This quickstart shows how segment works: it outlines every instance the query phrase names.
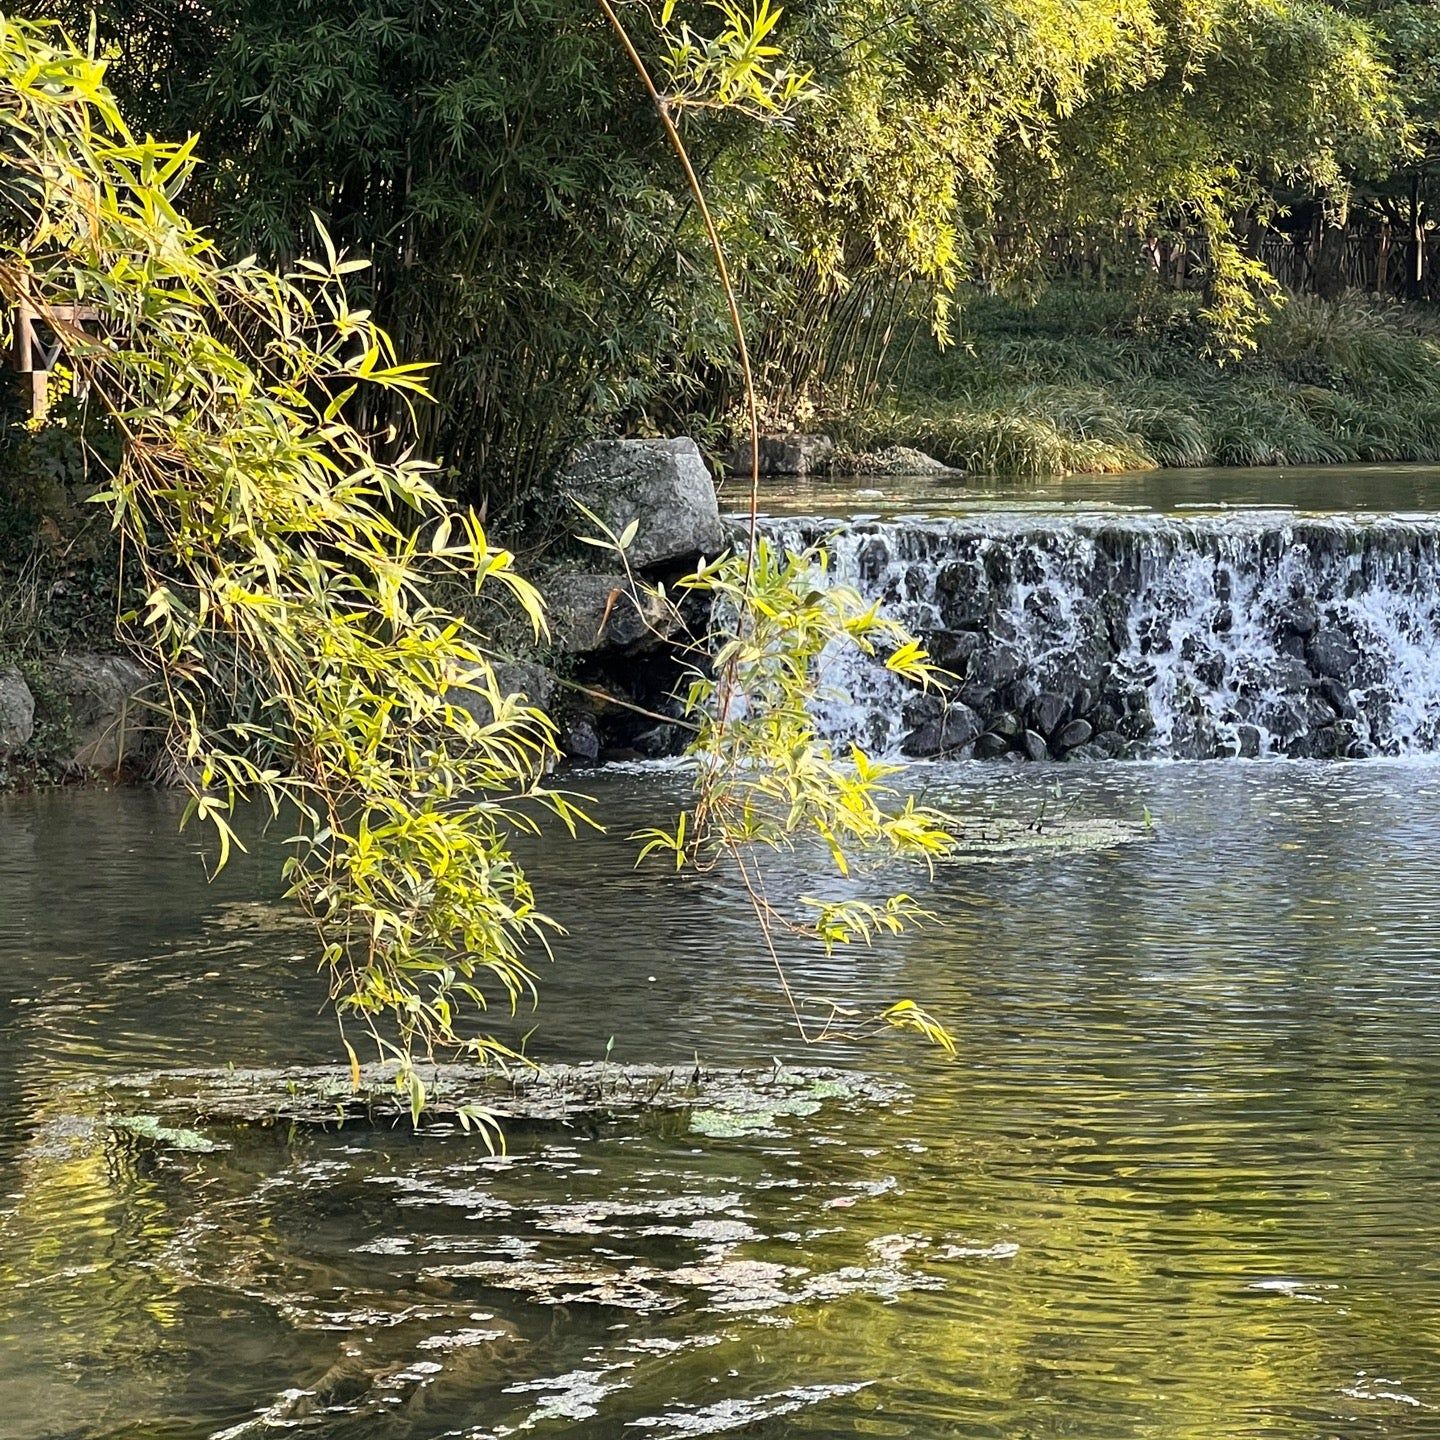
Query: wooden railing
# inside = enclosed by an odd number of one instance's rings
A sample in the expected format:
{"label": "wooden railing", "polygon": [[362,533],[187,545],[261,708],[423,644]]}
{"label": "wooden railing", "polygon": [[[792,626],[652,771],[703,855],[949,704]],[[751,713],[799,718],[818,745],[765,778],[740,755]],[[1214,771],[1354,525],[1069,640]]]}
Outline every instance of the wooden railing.
{"label": "wooden railing", "polygon": [[93,307],[75,304],[51,305],[42,310],[22,300],[14,312],[11,364],[13,370],[27,379],[29,408],[34,419],[44,418],[50,405],[49,382],[64,350],[65,332],[99,322],[99,312]]}

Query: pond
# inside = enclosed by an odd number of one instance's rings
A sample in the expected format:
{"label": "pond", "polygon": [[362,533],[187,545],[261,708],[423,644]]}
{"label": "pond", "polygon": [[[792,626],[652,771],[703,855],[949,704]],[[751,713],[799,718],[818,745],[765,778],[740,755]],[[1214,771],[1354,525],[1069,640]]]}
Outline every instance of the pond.
{"label": "pond", "polygon": [[[869,1007],[910,995],[941,1015],[959,1042],[953,1061],[902,1035],[807,1049],[798,1043],[735,886],[635,868],[627,832],[683,802],[682,773],[621,769],[582,777],[611,832],[547,844],[532,858],[538,886],[570,931],[541,975],[542,1004],[509,1027],[537,1060],[841,1066],[884,1081],[886,1100],[832,1103],[729,1133],[686,1117],[512,1132],[507,1157],[491,1159],[473,1135],[362,1128],[206,1132],[228,1148],[197,1152],[96,1129],[97,1081],[152,1067],[282,1065],[341,1056],[303,937],[278,901],[273,839],[209,886],[172,797],[142,793],[44,795],[0,801],[0,1427],[6,1440],[258,1437],[291,1430],[336,1440],[643,1436],[1202,1437],[1433,1436],[1439,1430],[1440,976],[1440,766],[1412,759],[1007,766],[937,763],[915,771],[926,797],[996,821],[1123,820],[1137,839],[1094,849],[1036,848],[944,866],[913,888],[948,923],[855,955],[786,954],[799,993]],[[776,893],[805,894],[819,875],[798,859],[774,873]]]}

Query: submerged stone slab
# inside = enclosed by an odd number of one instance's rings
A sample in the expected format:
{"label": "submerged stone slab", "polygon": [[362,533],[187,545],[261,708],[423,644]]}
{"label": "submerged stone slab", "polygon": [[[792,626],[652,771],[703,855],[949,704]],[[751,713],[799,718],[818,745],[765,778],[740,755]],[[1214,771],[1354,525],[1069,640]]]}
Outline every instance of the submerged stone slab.
{"label": "submerged stone slab", "polygon": [[1050,817],[1042,812],[1032,819],[1001,818],[956,822],[951,831],[958,845],[945,860],[949,863],[1001,863],[1045,854],[1104,851],[1154,840],[1156,832],[1152,822],[1106,817],[1078,817],[1067,814]]}
{"label": "submerged stone slab", "polygon": [[[715,1116],[731,1117],[736,1135],[771,1127],[779,1117],[811,1114],[825,1102],[890,1103],[902,1093],[899,1088],[860,1073],[817,1067],[753,1070],[617,1065],[598,1063],[510,1071],[466,1063],[420,1065],[415,1068],[426,1088],[425,1124],[449,1123],[471,1108],[503,1123],[554,1123],[684,1112],[706,1117],[695,1133],[717,1134],[721,1127]],[[410,1093],[398,1087],[394,1065],[361,1066],[357,1084],[350,1070],[336,1066],[281,1069],[163,1070],[108,1079],[104,1090],[120,1122],[133,1132],[137,1116],[152,1117],[155,1131],[210,1125],[296,1124],[326,1127],[343,1123],[410,1124]]]}

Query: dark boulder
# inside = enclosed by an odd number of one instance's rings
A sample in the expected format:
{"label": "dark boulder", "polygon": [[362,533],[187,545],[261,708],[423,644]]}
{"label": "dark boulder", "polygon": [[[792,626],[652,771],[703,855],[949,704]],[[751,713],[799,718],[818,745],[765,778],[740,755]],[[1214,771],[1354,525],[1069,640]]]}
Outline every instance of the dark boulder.
{"label": "dark boulder", "polygon": [[1116,709],[1107,701],[1102,701],[1091,707],[1086,707],[1085,715],[1091,722],[1093,729],[1097,734],[1115,731],[1119,723],[1120,716]]}
{"label": "dark boulder", "polygon": [[605,650],[638,650],[656,647],[681,629],[681,618],[674,606],[661,596],[620,573],[603,574],[575,571],[556,575],[545,587],[551,633],[557,650],[576,655]]}
{"label": "dark boulder", "polygon": [[946,702],[945,695],[934,689],[915,692],[907,697],[902,707],[902,719],[910,729],[919,729],[931,724],[938,723],[944,713]]}
{"label": "dark boulder", "polygon": [[1045,738],[1032,729],[1025,729],[1020,738],[1020,746],[1027,759],[1034,761],[1042,761],[1048,758],[1048,749]]}
{"label": "dark boulder", "polygon": [[1020,678],[1025,669],[1025,662],[1018,652],[1006,645],[996,645],[977,654],[970,663],[969,678],[973,683],[995,688]]}
{"label": "dark boulder", "polygon": [[1313,677],[1303,660],[1290,657],[1281,657],[1272,668],[1269,678],[1274,688],[1282,692],[1298,694],[1309,689],[1313,683]]}
{"label": "dark boulder", "polygon": [[1313,602],[1307,599],[1298,599],[1290,602],[1281,608],[1276,618],[1277,626],[1298,636],[1303,639],[1308,639],[1314,635],[1319,627],[1320,619],[1318,610]]}
{"label": "dark boulder", "polygon": [[[125,763],[141,758],[156,726],[152,699],[159,681],[126,656],[108,654],[74,653],[56,658],[46,676],[49,694],[61,697],[68,708],[69,727],[74,744],[67,761],[82,769],[113,770]],[[46,709],[43,719],[64,721],[64,715],[56,716]]]}
{"label": "dark boulder", "polygon": [[1306,652],[1310,667],[1316,674],[1342,681],[1348,678],[1360,659],[1360,653],[1343,631],[1335,628],[1326,628],[1318,631],[1309,642]]}
{"label": "dark boulder", "polygon": [[993,688],[970,681],[959,688],[958,699],[976,713],[987,724],[999,710],[999,704]]}
{"label": "dark boulder", "polygon": [[1238,755],[1243,758],[1257,758],[1261,748],[1261,732],[1254,724],[1241,724],[1235,727],[1235,741]]}
{"label": "dark boulder", "polygon": [[1183,715],[1177,718],[1171,730],[1168,751],[1169,755],[1178,759],[1208,759],[1224,751],[1209,716],[1203,713]]}
{"label": "dark boulder", "polygon": [[1108,758],[1132,758],[1134,749],[1119,735],[1112,731],[1095,735],[1089,745],[1080,747],[1080,749],[1097,748]]}
{"label": "dark boulder", "polygon": [[988,611],[988,596],[983,573],[977,565],[963,561],[950,561],[940,566],[934,579],[941,612],[947,626],[953,628],[967,628],[985,624]]}
{"label": "dark boulder", "polygon": [[1094,733],[1092,725],[1084,719],[1075,719],[1064,725],[1053,738],[1056,748],[1061,751],[1069,750],[1085,744],[1090,741]]}
{"label": "dark boulder", "polygon": [[889,548],[884,536],[872,535],[865,539],[859,548],[856,559],[857,566],[862,579],[871,583],[879,580],[889,562]]}
{"label": "dark boulder", "polygon": [[640,755],[654,759],[678,754],[683,747],[684,733],[678,726],[671,724],[658,724],[641,731],[633,737],[632,746]]}
{"label": "dark boulder", "polygon": [[561,750],[569,759],[581,763],[592,763],[599,757],[601,745],[594,718],[588,712],[576,712],[567,717],[560,727],[559,742]]}
{"label": "dark boulder", "polygon": [[971,660],[984,645],[983,637],[978,631],[941,628],[930,631],[924,638],[926,647],[934,664],[963,676]]}
{"label": "dark boulder", "polygon": [[1002,712],[994,717],[987,727],[990,732],[1003,737],[1007,740],[1015,740],[1019,738],[1024,728],[1023,723],[1018,715],[1012,712]]}
{"label": "dark boulder", "polygon": [[902,742],[902,752],[913,758],[930,758],[951,756],[970,745],[980,733],[980,721],[969,708],[960,703],[952,701],[939,717],[919,726],[908,734]]}
{"label": "dark boulder", "polygon": [[1337,680],[1325,675],[1316,682],[1316,691],[1342,720],[1355,720],[1357,713],[1356,707],[1349,691]]}
{"label": "dark boulder", "polygon": [[1027,675],[1023,675],[1001,686],[998,693],[1001,708],[1023,714],[1027,712],[1039,693],[1039,686]]}
{"label": "dark boulder", "polygon": [[1069,705],[1065,697],[1052,691],[1044,691],[1038,695],[1029,708],[1029,717],[1036,731],[1047,737],[1053,734],[1065,718]]}

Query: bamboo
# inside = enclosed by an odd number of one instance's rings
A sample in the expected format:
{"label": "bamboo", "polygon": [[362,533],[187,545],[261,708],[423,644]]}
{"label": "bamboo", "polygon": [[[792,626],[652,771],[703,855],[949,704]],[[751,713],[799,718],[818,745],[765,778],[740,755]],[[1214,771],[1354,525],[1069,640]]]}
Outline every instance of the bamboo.
{"label": "bamboo", "polygon": [[653,105],[680,164],[705,229],[719,274],[735,339],[746,395],[747,416],[750,430],[750,483],[745,584],[748,588],[753,576],[758,527],[759,451],[759,425],[758,400],[743,322],[722,241],[700,181],[671,113],[669,103],[657,88],[643,59],[609,0],[597,0],[598,5],[621,42]]}

